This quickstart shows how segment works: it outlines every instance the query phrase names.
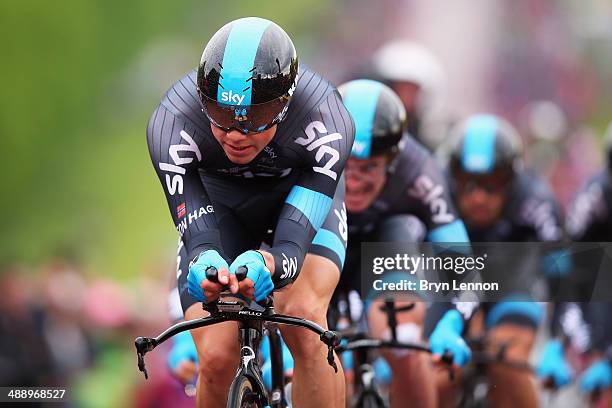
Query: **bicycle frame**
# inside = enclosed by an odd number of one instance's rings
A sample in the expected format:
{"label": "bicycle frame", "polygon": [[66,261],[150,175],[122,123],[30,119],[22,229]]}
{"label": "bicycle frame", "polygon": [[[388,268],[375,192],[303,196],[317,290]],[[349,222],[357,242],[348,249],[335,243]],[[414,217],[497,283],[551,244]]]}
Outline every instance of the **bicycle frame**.
{"label": "bicycle frame", "polygon": [[[249,378],[253,386],[253,392],[260,397],[263,401],[259,401],[263,404],[268,404],[268,393],[263,383],[261,376],[261,372],[257,358],[258,354],[259,344],[262,334],[262,321],[239,321],[239,327],[240,349],[240,364],[233,381],[230,386],[229,391],[230,395],[234,393],[240,377],[245,376]],[[271,406],[278,406],[272,404],[270,403]]]}
{"label": "bicycle frame", "polygon": [[283,352],[280,332],[276,325],[272,327],[267,327],[269,342],[270,340],[270,350],[271,348],[270,356],[272,376],[272,387],[270,395],[270,404],[273,408],[275,406],[284,407],[285,399]]}

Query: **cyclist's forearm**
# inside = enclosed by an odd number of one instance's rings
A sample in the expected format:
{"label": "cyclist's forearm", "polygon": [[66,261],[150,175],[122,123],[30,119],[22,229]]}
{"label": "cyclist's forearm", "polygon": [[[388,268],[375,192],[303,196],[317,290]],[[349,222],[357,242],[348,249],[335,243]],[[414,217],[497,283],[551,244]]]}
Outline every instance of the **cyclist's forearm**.
{"label": "cyclist's forearm", "polygon": [[[283,287],[297,279],[302,266],[306,251],[301,248],[308,248],[308,243],[301,244],[289,241],[282,241],[268,250],[268,253],[272,259],[274,266],[274,271],[272,278],[276,287]],[[268,258],[266,258],[266,263],[268,263]]]}

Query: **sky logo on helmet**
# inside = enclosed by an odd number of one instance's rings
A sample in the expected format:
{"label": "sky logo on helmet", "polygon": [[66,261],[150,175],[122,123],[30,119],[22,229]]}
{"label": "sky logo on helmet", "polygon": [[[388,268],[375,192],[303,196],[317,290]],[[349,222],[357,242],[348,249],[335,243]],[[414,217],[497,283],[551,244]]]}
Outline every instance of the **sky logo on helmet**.
{"label": "sky logo on helmet", "polygon": [[241,105],[244,100],[245,96],[234,92],[230,89],[229,91],[225,91],[221,92],[221,101],[224,102],[237,105]]}

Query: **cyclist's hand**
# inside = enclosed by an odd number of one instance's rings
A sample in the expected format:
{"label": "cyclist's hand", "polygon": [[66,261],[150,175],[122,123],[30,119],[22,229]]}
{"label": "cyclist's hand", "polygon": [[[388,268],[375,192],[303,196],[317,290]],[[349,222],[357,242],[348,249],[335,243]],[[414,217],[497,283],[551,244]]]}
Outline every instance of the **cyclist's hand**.
{"label": "cyclist's hand", "polygon": [[174,337],[174,344],[168,356],[167,363],[171,372],[179,381],[185,385],[194,383],[194,380],[197,374],[198,357],[196,348],[191,336],[188,331],[186,332],[182,332]]}
{"label": "cyclist's hand", "polygon": [[[230,283],[229,268],[227,263],[216,250],[208,250],[203,252],[189,265],[188,284],[188,290],[191,296],[200,301],[205,302],[209,302],[218,298],[219,294],[225,286],[229,284],[231,293],[237,293],[238,287],[236,280],[231,285]],[[217,269],[218,273],[218,284],[207,279],[206,271],[209,267],[213,267]]]}
{"label": "cyclist's hand", "polygon": [[453,364],[462,367],[471,359],[471,351],[461,336],[463,328],[463,319],[457,310],[449,310],[438,323],[430,337],[430,345],[433,355],[434,361],[440,361],[444,353],[451,353],[453,357]]}
{"label": "cyclist's hand", "polygon": [[550,340],[545,348],[539,365],[537,370],[537,374],[539,378],[545,381],[552,380],[554,388],[560,388],[570,383],[572,376],[572,371],[564,356],[563,344],[558,340]]}
{"label": "cyclist's hand", "polygon": [[585,394],[590,394],[598,390],[605,390],[612,386],[612,368],[609,361],[601,359],[592,363],[582,376],[579,385],[581,391]]}
{"label": "cyclist's hand", "polygon": [[245,279],[239,283],[239,293],[245,297],[259,301],[263,300],[272,291],[274,287],[269,269],[266,267],[264,257],[260,252],[253,250],[249,250],[238,256],[232,263],[229,268],[230,274],[235,275],[237,269],[242,266],[247,267],[247,275]]}

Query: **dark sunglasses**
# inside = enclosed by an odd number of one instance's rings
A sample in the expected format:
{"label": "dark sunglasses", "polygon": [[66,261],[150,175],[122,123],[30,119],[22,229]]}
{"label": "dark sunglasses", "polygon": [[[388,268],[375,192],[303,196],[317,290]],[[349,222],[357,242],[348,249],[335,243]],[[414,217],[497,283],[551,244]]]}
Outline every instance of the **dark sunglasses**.
{"label": "dark sunglasses", "polygon": [[235,129],[244,134],[263,132],[276,124],[281,122],[285,114],[289,99],[286,97],[281,97],[265,103],[241,106],[239,105],[229,105],[221,103],[204,96],[203,99],[203,105],[205,113],[213,125],[227,132],[233,129]]}

